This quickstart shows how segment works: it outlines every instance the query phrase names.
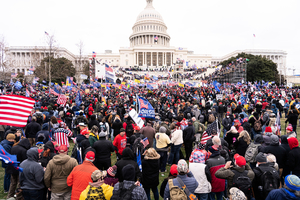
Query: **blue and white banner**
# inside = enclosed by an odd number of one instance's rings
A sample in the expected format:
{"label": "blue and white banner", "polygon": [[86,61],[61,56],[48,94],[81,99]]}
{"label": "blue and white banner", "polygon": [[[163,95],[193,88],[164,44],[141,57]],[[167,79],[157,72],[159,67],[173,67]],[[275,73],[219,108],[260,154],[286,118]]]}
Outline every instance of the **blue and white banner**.
{"label": "blue and white banner", "polygon": [[144,118],[150,118],[155,119],[155,111],[152,106],[147,100],[142,97],[137,96],[139,108],[139,115],[137,116]]}
{"label": "blue and white banner", "polygon": [[106,64],[105,65],[105,74],[106,82],[111,83],[115,83],[115,82],[116,77],[115,79],[115,74],[113,70],[113,69]]}

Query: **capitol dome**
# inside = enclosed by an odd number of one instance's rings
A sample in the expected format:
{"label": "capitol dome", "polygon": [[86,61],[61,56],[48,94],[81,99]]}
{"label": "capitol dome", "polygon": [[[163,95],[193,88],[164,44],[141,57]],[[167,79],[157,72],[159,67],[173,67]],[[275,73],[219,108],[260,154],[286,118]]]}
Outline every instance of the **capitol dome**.
{"label": "capitol dome", "polygon": [[170,44],[170,37],[167,32],[167,27],[165,24],[161,15],[158,11],[156,11],[152,4],[153,0],[146,0],[147,4],[145,8],[142,12],[140,12],[135,23],[132,28],[133,32],[129,38],[131,47],[138,46],[147,46],[151,45],[162,46],[169,46]]}

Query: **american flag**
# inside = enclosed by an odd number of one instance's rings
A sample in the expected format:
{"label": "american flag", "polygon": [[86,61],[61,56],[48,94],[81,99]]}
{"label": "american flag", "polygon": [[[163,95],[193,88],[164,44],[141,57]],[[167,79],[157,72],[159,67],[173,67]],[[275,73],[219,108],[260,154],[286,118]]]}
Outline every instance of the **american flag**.
{"label": "american flag", "polygon": [[61,128],[59,128],[55,130],[53,136],[54,134],[54,137],[56,141],[59,145],[59,146],[63,145],[67,145],[65,146],[69,147],[68,137],[71,137],[73,133],[67,128],[68,129]]}
{"label": "american flag", "polygon": [[30,87],[31,92],[35,92],[34,88],[31,86]]}
{"label": "american flag", "polygon": [[92,57],[95,58],[96,56],[96,52],[93,51],[92,53]]}
{"label": "american flag", "polygon": [[26,89],[25,96],[28,97],[30,96],[30,93],[26,87]]}
{"label": "american flag", "polygon": [[61,105],[65,105],[67,101],[67,97],[66,96],[62,94],[63,95],[59,95],[57,102],[57,103]]}
{"label": "american flag", "polygon": [[14,95],[3,95],[1,96],[0,97],[0,125],[6,125],[20,127],[25,127],[27,123],[28,116],[29,116],[32,110],[36,100],[22,96]]}
{"label": "american flag", "polygon": [[255,36],[257,35],[253,34],[254,37],[257,37]]}
{"label": "american flag", "polygon": [[33,67],[32,65],[29,69],[30,71],[34,71],[35,69],[34,65]]}
{"label": "american flag", "polygon": [[202,143],[206,144],[208,140],[213,136],[209,135],[207,135],[209,134],[205,131],[202,136],[201,139],[201,143]]}
{"label": "american flag", "polygon": [[45,33],[48,37],[50,35],[45,31]]}
{"label": "american flag", "polygon": [[147,137],[145,137],[145,138],[141,140],[141,142],[144,146],[144,149],[149,143],[149,141]]}
{"label": "american flag", "polygon": [[139,100],[141,110],[143,108],[148,109],[148,102],[145,103],[144,100],[140,99]]}
{"label": "american flag", "polygon": [[50,94],[55,94],[53,95],[59,96],[59,94],[52,89],[50,87]]}
{"label": "american flag", "polygon": [[11,73],[11,77],[14,78],[16,78],[18,75],[18,73]]}

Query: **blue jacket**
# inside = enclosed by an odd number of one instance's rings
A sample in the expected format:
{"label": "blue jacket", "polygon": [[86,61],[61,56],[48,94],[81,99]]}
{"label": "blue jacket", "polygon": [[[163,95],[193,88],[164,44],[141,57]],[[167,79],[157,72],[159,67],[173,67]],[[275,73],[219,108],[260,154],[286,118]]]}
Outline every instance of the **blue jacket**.
{"label": "blue jacket", "polygon": [[271,191],[267,197],[266,200],[300,200],[300,197],[293,196],[295,195],[293,194],[287,190],[283,188],[280,189],[276,189]]}
{"label": "blue jacket", "polygon": [[[3,140],[0,144],[1,145],[2,145],[6,152],[10,154],[12,146],[13,146],[14,142],[9,142],[9,141],[5,139],[6,140]],[[7,167],[7,164],[3,162],[2,163],[2,167],[5,168]]]}
{"label": "blue jacket", "polygon": [[[192,173],[193,172],[188,172],[188,174],[186,175],[179,175],[176,177],[179,177],[183,182],[186,186],[190,192],[194,194],[195,189],[198,187],[198,183],[196,179],[194,177]],[[167,183],[164,194],[164,200],[168,199],[166,198],[170,199],[169,184],[170,183]],[[177,180],[176,178],[174,179],[173,180],[173,185],[178,187],[181,188],[181,186]]]}

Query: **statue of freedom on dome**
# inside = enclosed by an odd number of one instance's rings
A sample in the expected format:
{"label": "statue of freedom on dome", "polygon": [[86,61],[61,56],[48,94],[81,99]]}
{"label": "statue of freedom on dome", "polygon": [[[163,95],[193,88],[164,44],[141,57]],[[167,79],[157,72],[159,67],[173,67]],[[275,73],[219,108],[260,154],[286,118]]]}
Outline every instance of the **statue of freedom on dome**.
{"label": "statue of freedom on dome", "polygon": [[152,0],[146,0],[147,3],[152,3],[154,1]]}

